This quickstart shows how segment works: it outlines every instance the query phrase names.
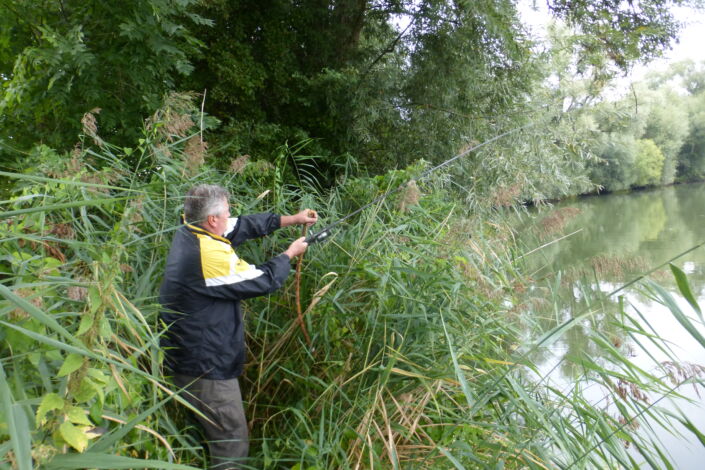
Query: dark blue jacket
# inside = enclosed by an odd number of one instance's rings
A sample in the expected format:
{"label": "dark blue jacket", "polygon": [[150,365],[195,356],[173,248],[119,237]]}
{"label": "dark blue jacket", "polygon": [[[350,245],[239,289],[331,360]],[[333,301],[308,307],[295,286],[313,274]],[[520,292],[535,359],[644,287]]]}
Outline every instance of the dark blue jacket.
{"label": "dark blue jacket", "polygon": [[184,225],[176,231],[167,260],[164,279],[160,291],[160,301],[164,309],[160,316],[167,329],[161,340],[165,353],[167,366],[173,373],[216,380],[228,379],[241,376],[246,358],[245,337],[240,306],[241,300],[270,293],[282,286],[290,270],[290,261],[288,255],[282,254],[259,266],[251,265],[238,257],[233,248],[246,240],[267,235],[280,227],[280,217],[269,212],[230,219],[225,237],[220,237],[194,225]]}

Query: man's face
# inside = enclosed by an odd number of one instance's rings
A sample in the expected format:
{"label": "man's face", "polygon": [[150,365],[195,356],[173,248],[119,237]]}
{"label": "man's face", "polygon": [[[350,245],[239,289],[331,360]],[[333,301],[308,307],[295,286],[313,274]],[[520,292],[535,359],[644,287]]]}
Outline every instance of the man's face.
{"label": "man's face", "polygon": [[223,236],[227,228],[228,219],[230,215],[229,205],[227,201],[223,201],[223,210],[217,215],[213,216],[209,216],[209,222],[212,228],[211,232],[219,236]]}

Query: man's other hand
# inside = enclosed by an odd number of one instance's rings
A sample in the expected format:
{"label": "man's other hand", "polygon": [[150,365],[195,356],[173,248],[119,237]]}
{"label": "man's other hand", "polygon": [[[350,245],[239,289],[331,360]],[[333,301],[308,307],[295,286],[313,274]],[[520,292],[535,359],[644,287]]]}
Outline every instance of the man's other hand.
{"label": "man's other hand", "polygon": [[307,250],[308,244],[305,240],[305,237],[301,237],[293,242],[289,247],[284,253],[288,255],[290,259],[292,259],[302,254]]}
{"label": "man's other hand", "polygon": [[315,210],[305,209],[295,215],[281,216],[281,221],[280,223],[281,227],[285,227],[293,225],[303,225],[310,226],[317,222],[318,216]]}
{"label": "man's other hand", "polygon": [[309,209],[305,209],[299,213],[295,216],[297,219],[299,225],[305,225],[310,226],[316,223],[318,219],[317,211]]}

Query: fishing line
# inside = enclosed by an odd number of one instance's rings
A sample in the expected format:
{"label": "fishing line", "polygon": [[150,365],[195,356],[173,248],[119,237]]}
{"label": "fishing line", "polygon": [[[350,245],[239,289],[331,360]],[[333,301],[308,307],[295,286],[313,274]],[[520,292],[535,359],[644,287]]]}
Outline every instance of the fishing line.
{"label": "fishing line", "polygon": [[320,242],[329,237],[333,228],[339,225],[346,220],[358,214],[368,208],[382,201],[391,195],[398,192],[413,181],[419,181],[424,179],[432,173],[473,152],[482,147],[519,131],[535,125],[533,122],[522,126],[517,127],[496,136],[481,143],[471,147],[447,160],[437,165],[422,172],[419,177],[408,180],[394,188],[387,191],[356,210],[337,220],[329,224],[319,231],[309,236],[305,241],[309,244]]}

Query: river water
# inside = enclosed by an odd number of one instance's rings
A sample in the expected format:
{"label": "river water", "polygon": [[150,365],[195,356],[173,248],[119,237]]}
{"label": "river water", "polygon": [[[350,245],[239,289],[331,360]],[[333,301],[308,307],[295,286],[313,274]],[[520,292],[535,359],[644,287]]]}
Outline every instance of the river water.
{"label": "river water", "polygon": [[[623,194],[603,195],[562,202],[551,208],[531,214],[531,221],[521,229],[527,249],[526,263],[539,290],[542,282],[563,287],[553,289],[553,293],[562,291],[549,309],[536,309],[537,322],[546,330],[558,324],[585,302],[585,289],[578,287],[577,279],[588,279],[589,288],[607,293],[645,272],[705,241],[705,184],[698,183]],[[705,349],[678,322],[667,308],[645,295],[643,290],[636,286],[622,292],[626,313],[641,323],[647,322],[670,346],[680,362],[705,365]],[[537,358],[542,373],[550,375],[552,384],[568,385],[575,380],[578,373],[565,358],[586,352],[596,354],[587,338],[586,326],[577,325]],[[674,468],[680,470],[705,469],[705,448],[687,429],[676,427],[686,436],[674,436],[654,423],[655,433],[669,453]],[[687,274],[691,289],[701,306],[705,309],[705,247],[701,247],[672,261]],[[655,370],[656,363],[668,359],[665,353],[651,344],[643,350],[617,331],[610,332],[610,322],[604,321],[602,327],[629,351],[634,363],[648,370]],[[674,411],[680,408],[701,431],[705,433],[705,407],[682,400],[666,400],[658,403]],[[682,299],[670,270],[666,266],[649,277],[671,292],[684,312],[694,319],[693,309]],[[691,384],[678,389],[685,395],[700,403],[700,398]],[[605,310],[619,311],[619,299],[615,296],[602,305]],[[595,390],[594,401],[601,399],[599,390]],[[553,315],[539,312],[554,311]]]}

